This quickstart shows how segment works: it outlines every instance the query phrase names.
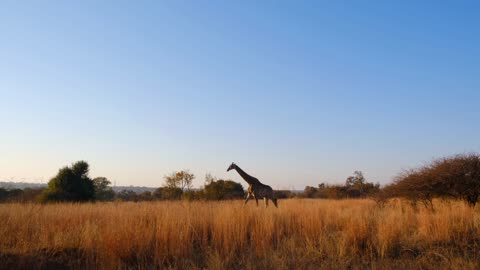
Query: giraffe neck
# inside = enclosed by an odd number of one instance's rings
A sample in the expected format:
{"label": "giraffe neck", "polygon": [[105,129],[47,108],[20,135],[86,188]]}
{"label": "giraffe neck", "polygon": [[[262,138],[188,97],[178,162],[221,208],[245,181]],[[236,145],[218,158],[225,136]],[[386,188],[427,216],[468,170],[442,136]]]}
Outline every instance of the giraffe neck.
{"label": "giraffe neck", "polygon": [[235,169],[244,180],[251,185],[256,183],[256,181],[254,181],[253,177],[249,175],[245,172],[239,167],[236,165],[235,164]]}

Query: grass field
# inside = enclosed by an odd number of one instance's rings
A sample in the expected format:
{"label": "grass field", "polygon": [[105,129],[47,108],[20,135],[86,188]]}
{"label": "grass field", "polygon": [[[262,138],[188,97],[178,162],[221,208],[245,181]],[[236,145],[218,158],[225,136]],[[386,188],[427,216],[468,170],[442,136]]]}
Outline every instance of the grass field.
{"label": "grass field", "polygon": [[372,200],[308,200],[292,199],[280,201],[279,209],[258,207],[251,202],[244,208],[241,201],[213,202],[168,202],[69,204],[1,204],[0,210],[0,268],[9,269],[53,268],[146,269],[382,269],[480,269],[480,213],[478,207],[473,210],[460,201],[434,201],[435,212],[420,206],[415,210],[406,202],[394,201],[382,207],[377,206]]}

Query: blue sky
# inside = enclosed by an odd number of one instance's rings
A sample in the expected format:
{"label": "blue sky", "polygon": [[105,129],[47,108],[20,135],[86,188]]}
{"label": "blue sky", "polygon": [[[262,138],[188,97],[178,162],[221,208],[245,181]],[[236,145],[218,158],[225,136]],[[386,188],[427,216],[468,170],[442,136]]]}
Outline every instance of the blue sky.
{"label": "blue sky", "polygon": [[232,161],[274,188],[302,188],[322,182],[340,183],[355,170],[362,170],[369,181],[387,183],[403,169],[412,168],[437,157],[459,153],[480,151],[480,108],[480,4],[476,1],[122,1],[1,1],[0,7],[0,179],[32,182],[47,181],[60,167],[82,159],[91,163],[91,176],[105,176],[119,185],[161,186],[165,175],[175,170],[188,169],[197,175],[195,186],[202,186],[205,173],[241,181],[237,173],[224,171]]}

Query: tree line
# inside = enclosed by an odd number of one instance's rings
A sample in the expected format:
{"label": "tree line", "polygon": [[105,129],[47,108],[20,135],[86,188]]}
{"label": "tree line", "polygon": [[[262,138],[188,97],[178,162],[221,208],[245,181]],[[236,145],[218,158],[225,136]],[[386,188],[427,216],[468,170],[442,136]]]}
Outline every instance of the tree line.
{"label": "tree line", "polygon": [[206,175],[204,187],[196,190],[192,189],[192,183],[195,178],[195,175],[186,170],[174,172],[164,177],[164,184],[152,192],[146,191],[139,193],[127,189],[117,192],[112,189],[111,182],[105,177],[97,177],[93,179],[89,177],[89,164],[84,161],[79,161],[69,166],[60,169],[56,176],[49,181],[47,188],[39,189],[28,188],[22,189],[10,189],[0,188],[0,202],[27,202],[31,201],[42,202],[76,202],[109,201],[134,201],[177,200],[183,199],[188,200],[215,200],[240,199],[244,197],[244,190],[241,184],[230,180],[218,179],[209,174]]}
{"label": "tree line", "polygon": [[314,187],[310,186],[305,187],[304,191],[302,195],[306,198],[320,198],[333,199],[356,198],[362,198],[375,196],[380,190],[380,184],[378,183],[375,184],[367,181],[361,171],[355,171],[353,175],[354,176],[350,176],[346,179],[344,184],[331,185],[324,183],[319,184],[318,187]]}
{"label": "tree line", "polygon": [[393,198],[403,198],[409,200],[414,206],[418,203],[422,203],[427,207],[433,209],[433,199],[453,199],[465,201],[469,206],[474,207],[477,203],[480,196],[480,155],[477,153],[461,154],[452,156],[439,158],[417,168],[406,170],[397,175],[393,182],[381,188],[379,184],[375,184],[368,182],[360,171],[356,171],[353,176],[348,177],[343,185],[337,185],[319,184],[318,187],[311,187],[307,186],[304,191],[303,196],[307,198],[329,198],[333,199],[370,197],[380,203],[384,203]]}
{"label": "tree line", "polygon": [[[446,198],[463,200],[474,208],[480,196],[480,154],[462,154],[453,156],[436,159],[426,165],[401,172],[391,184],[381,187],[379,183],[368,182],[361,171],[356,171],[341,184],[334,185],[322,183],[316,187],[308,186],[300,193],[284,190],[276,190],[277,198],[318,198],[333,199],[356,198],[372,198],[379,202],[385,202],[392,198],[404,198],[409,200],[414,204],[420,202],[429,207],[433,208],[432,199],[437,198]],[[201,189],[192,189],[192,182],[195,176],[188,171],[178,171],[164,177],[164,184],[152,192],[148,191],[139,193],[129,190],[114,192],[108,179],[104,177],[89,178],[89,164],[83,160],[60,169],[56,176],[51,179],[46,189],[8,189],[0,188],[0,202],[11,201],[25,202],[27,201],[56,202],[64,201],[71,202],[98,201],[143,201],[166,200],[214,200],[243,199],[245,192],[242,185],[231,180],[218,179],[207,173],[205,183]]]}

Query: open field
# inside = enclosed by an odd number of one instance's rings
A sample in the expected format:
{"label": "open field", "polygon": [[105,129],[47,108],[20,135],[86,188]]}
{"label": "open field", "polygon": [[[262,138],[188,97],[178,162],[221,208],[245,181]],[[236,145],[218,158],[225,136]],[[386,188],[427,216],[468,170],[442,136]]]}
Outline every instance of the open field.
{"label": "open field", "polygon": [[372,200],[299,200],[294,199],[280,201],[280,209],[257,207],[251,202],[244,208],[241,201],[211,202],[98,203],[94,204],[0,204],[0,268],[63,268],[140,269],[357,269],[480,269],[480,213],[478,207],[473,209],[458,201],[434,201],[435,213],[420,206],[415,210],[406,202],[394,201],[383,207],[378,207]]}

